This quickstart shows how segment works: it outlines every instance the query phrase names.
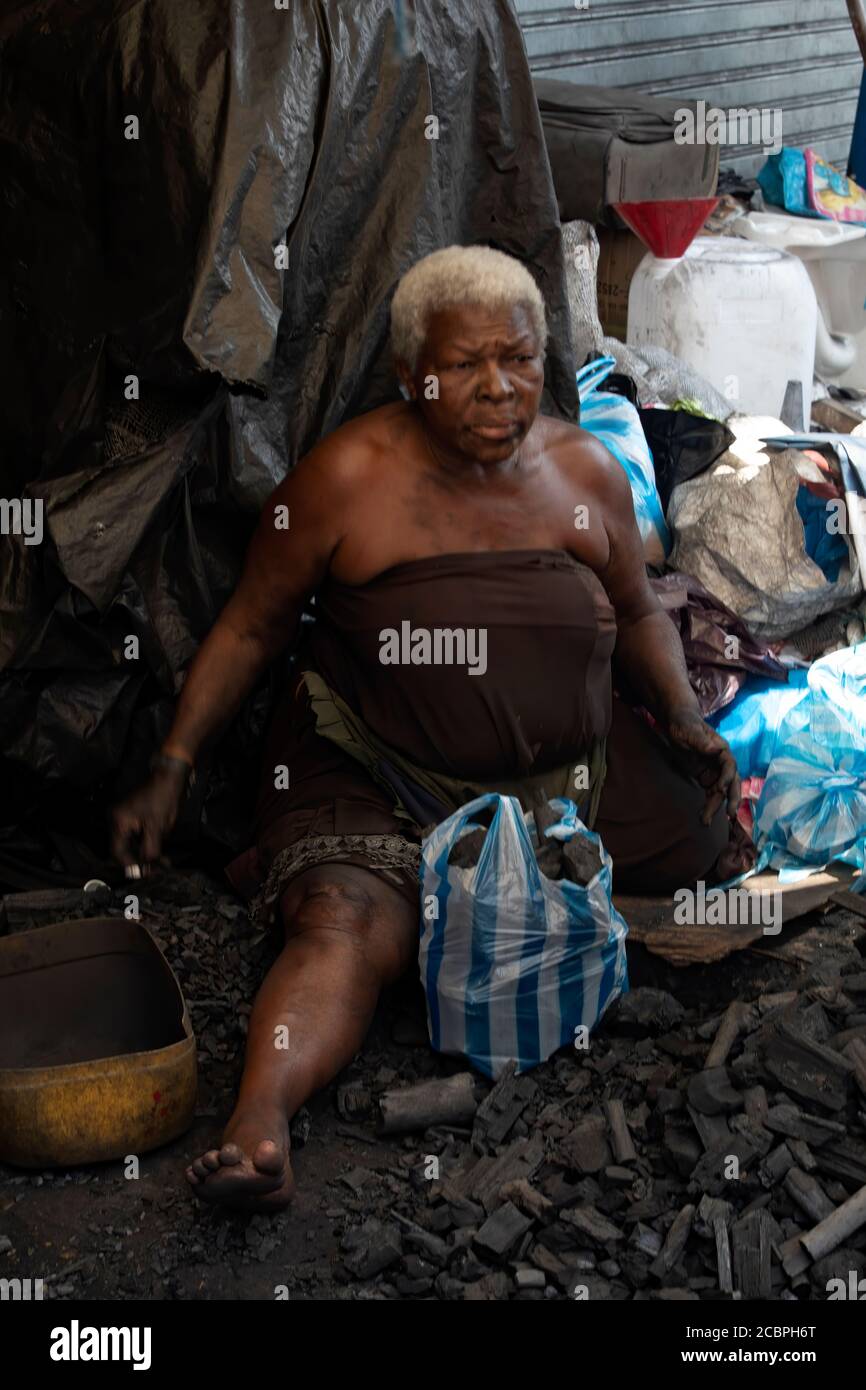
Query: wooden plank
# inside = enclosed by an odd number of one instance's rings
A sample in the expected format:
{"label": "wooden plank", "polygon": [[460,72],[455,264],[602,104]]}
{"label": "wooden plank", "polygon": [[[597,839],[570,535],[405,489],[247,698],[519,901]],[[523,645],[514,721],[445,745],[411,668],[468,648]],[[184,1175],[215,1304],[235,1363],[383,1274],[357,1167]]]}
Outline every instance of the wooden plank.
{"label": "wooden plank", "polygon": [[[676,966],[715,962],[764,938],[761,924],[680,926],[674,920],[675,903],[672,897],[649,897],[614,894],[613,901],[628,925],[630,940],[638,942]],[[779,884],[777,873],[761,873],[744,882],[740,887],[759,894],[781,893],[782,925],[786,924],[822,906],[854,880],[857,871],[847,865],[835,864],[805,880],[794,883]]]}

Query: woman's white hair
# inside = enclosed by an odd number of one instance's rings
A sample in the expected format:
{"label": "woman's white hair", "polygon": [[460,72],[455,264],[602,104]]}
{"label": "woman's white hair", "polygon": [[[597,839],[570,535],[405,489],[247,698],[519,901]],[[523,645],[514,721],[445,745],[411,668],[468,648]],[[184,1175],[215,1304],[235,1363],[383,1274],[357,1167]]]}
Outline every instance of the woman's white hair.
{"label": "woman's white hair", "polygon": [[391,306],[391,332],[394,357],[407,363],[411,371],[415,371],[420,351],[425,339],[431,314],[441,309],[464,305],[501,309],[520,305],[526,309],[543,355],[548,340],[544,300],[530,272],[515,258],[489,247],[453,245],[427,255],[410,268],[399,281]]}

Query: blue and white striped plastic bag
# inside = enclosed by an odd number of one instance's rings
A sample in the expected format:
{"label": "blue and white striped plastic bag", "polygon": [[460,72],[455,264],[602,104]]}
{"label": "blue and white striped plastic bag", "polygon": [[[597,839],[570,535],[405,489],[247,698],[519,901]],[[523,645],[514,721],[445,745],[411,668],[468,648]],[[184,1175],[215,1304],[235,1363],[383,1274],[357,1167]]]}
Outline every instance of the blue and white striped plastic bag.
{"label": "blue and white striped plastic bag", "polygon": [[782,722],[756,810],[755,837],[759,855],[754,870],[779,869],[781,881],[793,881],[838,860],[850,864],[861,872],[852,887],[856,891],[866,890],[866,643],[842,649],[812,664],[806,677],[807,693]]}
{"label": "blue and white striped plastic bag", "polygon": [[[579,1026],[592,1029],[619,994],[628,988],[625,947],[626,924],[611,902],[611,861],[600,841],[578,818],[575,804],[562,798],[553,802],[562,818],[547,834],[565,840],[582,834],[598,845],[603,866],[586,888],[567,881],[552,881],[541,873],[533,851],[534,819],[530,812],[525,817],[516,798],[487,793],[464,806],[437,826],[424,842],[422,852],[423,903],[419,963],[426,998],[431,1045],[440,1052],[467,1056],[477,1069],[495,1079],[511,1059],[522,1072],[544,1061],[562,1046],[573,1043]],[[463,868],[447,864],[451,850],[479,812],[490,806],[495,810],[476,867]]]}

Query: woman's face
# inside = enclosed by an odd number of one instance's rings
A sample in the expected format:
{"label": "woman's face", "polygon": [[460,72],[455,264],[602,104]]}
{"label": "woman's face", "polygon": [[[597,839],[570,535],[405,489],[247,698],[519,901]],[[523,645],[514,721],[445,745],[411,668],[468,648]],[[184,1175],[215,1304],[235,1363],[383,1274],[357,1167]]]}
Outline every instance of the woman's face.
{"label": "woman's face", "polygon": [[431,436],[445,448],[476,462],[496,464],[512,456],[527,435],[537,415],[544,382],[543,356],[527,310],[520,305],[498,310],[469,305],[439,310],[432,315],[414,374],[401,365],[400,377],[421,411]]}

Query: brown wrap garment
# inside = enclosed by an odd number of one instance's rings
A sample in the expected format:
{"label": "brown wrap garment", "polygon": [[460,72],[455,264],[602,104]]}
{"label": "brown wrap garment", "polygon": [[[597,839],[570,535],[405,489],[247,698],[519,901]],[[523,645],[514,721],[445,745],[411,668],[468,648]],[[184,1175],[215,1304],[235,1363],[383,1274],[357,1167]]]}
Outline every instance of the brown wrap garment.
{"label": "brown wrap garment", "polygon": [[[399,564],[357,587],[327,579],[315,599],[315,622],[299,656],[298,670],[314,668],[379,739],[418,766],[451,776],[487,782],[541,774],[580,758],[592,741],[607,738],[607,768],[595,827],[612,858],[617,891],[668,892],[707,877],[729,839],[723,809],[708,828],[699,823],[705,793],[673,766],[666,742],[612,692],[611,659],[616,639],[615,613],[597,576],[563,550],[535,550],[446,554]],[[385,877],[417,905],[420,825],[394,815],[395,801],[352,756],[318,733],[303,680],[293,679],[274,716],[267,744],[253,847],[228,867],[238,891],[258,894],[256,911],[267,916],[291,877],[312,865],[328,861],[359,864]],[[437,629],[483,629],[486,634],[486,670],[472,675],[467,664],[382,664],[383,634],[407,623],[412,634]],[[289,788],[275,789],[274,767],[288,766]]]}

